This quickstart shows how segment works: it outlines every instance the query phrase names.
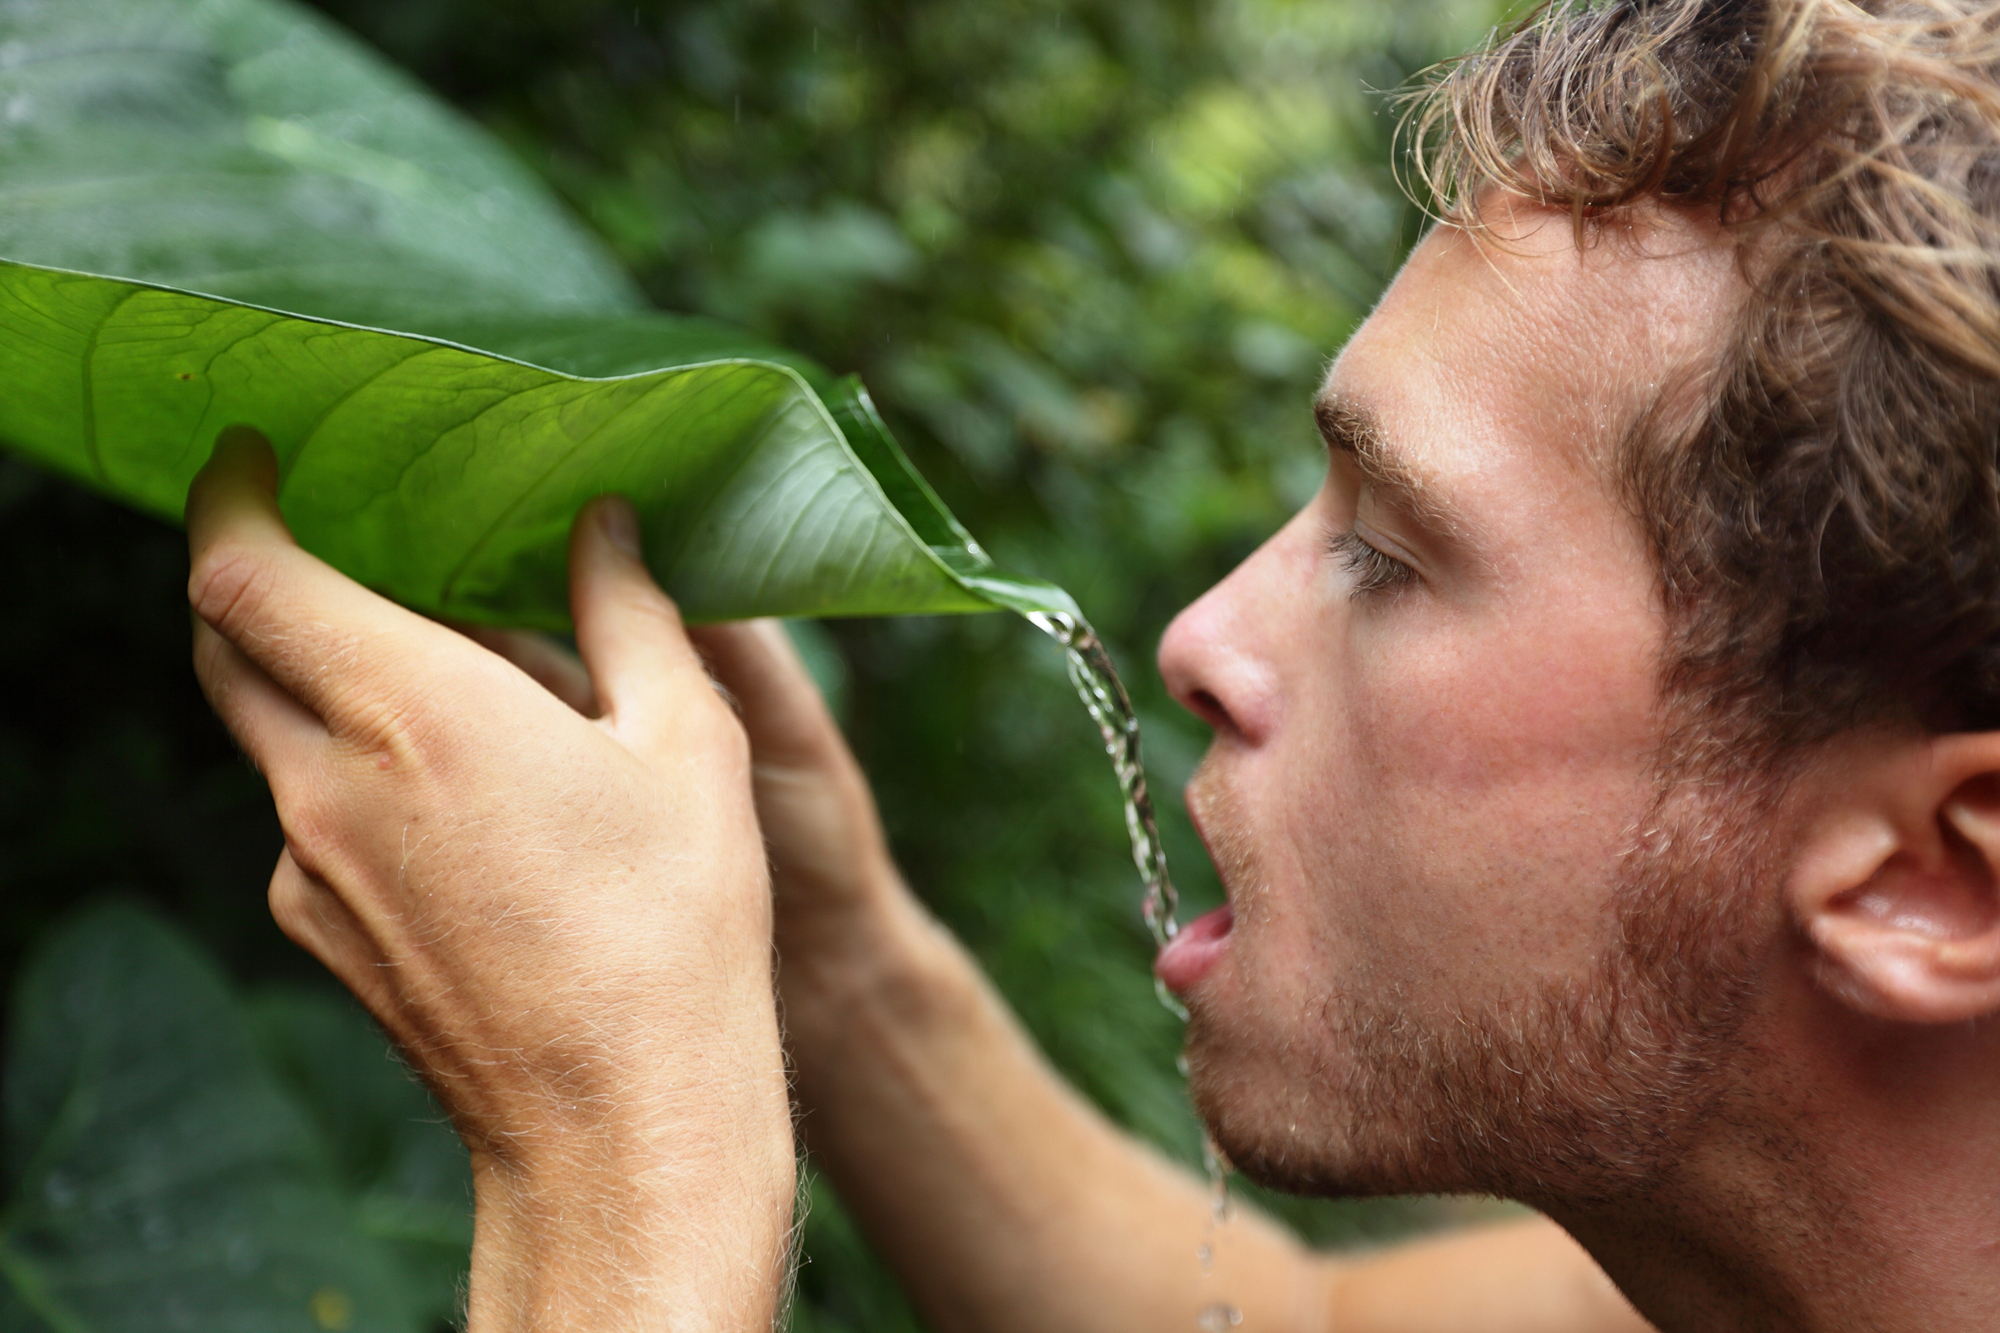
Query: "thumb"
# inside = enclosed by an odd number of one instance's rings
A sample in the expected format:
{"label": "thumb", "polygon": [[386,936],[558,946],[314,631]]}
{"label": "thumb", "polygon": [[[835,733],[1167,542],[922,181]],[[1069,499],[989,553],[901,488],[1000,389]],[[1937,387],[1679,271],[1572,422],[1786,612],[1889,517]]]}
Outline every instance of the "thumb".
{"label": "thumb", "polygon": [[812,677],[780,622],[768,620],[699,626],[690,633],[714,677],[736,703],[758,763],[795,767],[824,767],[847,757],[846,744]]}
{"label": "thumb", "polygon": [[191,481],[184,505],[184,520],[194,564],[200,565],[202,556],[225,533],[234,532],[284,545],[295,544],[279,512],[277,498],[278,464],[267,438],[253,427],[235,424],[220,431],[209,459]]}

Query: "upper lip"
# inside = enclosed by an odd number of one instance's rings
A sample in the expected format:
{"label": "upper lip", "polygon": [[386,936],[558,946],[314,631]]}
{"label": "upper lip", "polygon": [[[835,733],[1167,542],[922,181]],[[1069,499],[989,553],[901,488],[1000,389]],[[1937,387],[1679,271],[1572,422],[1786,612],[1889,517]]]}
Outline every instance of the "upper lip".
{"label": "upper lip", "polygon": [[1203,811],[1202,776],[1198,773],[1183,788],[1184,803],[1191,823],[1222,886],[1226,900],[1230,899],[1230,886],[1223,868],[1214,852],[1214,848],[1206,828]]}

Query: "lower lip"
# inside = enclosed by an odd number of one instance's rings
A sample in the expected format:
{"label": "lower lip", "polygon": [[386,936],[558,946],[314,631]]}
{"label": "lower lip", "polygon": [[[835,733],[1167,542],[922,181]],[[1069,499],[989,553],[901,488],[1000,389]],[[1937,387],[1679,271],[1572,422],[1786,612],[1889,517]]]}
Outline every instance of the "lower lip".
{"label": "lower lip", "polygon": [[1155,975],[1175,994],[1184,996],[1202,980],[1226,951],[1233,922],[1233,911],[1226,905],[1208,912],[1184,925],[1157,955],[1154,966]]}

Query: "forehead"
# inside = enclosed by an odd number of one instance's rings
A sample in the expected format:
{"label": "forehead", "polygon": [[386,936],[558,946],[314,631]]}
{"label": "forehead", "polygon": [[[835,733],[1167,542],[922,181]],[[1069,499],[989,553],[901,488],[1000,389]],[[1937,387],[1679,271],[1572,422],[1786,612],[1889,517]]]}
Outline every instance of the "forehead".
{"label": "forehead", "polygon": [[1460,495],[1465,489],[1574,487],[1596,477],[1638,412],[1662,392],[1680,390],[1712,362],[1746,296],[1730,244],[1714,228],[1680,218],[1635,216],[1596,231],[1579,248],[1568,213],[1500,199],[1487,207],[1488,234],[1441,226],[1428,235],[1330,371],[1322,397],[1356,405],[1378,420],[1387,446],[1473,512],[1506,496]]}

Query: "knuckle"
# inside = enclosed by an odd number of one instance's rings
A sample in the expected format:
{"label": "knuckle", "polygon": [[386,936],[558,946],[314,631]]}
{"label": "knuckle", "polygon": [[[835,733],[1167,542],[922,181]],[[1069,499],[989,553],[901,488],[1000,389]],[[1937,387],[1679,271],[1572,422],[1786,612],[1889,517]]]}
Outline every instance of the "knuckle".
{"label": "knuckle", "polygon": [[325,882],[333,878],[333,861],[342,847],[346,824],[340,802],[318,781],[281,779],[273,782],[273,792],[286,842],[287,854],[301,877]]}
{"label": "knuckle", "polygon": [[351,751],[367,760],[376,770],[385,774],[406,774],[426,768],[432,747],[420,723],[418,711],[411,703],[396,695],[352,697],[342,711],[341,739]]}
{"label": "knuckle", "polygon": [[319,957],[323,951],[322,942],[323,920],[318,894],[301,873],[281,867],[270,882],[267,897],[269,909],[274,921],[288,938]]}
{"label": "knuckle", "polygon": [[346,640],[322,653],[317,690],[325,700],[330,732],[349,756],[359,758],[380,775],[407,775],[433,765],[454,732],[448,721],[456,716],[462,729],[466,720],[478,716],[483,701],[466,693],[461,682],[443,674],[404,644],[374,640]]}
{"label": "knuckle", "polygon": [[695,707],[690,710],[690,734],[700,748],[716,760],[747,771],[751,757],[751,746],[747,732],[740,719],[718,688],[702,690]]}
{"label": "knuckle", "polygon": [[237,638],[254,619],[268,596],[274,575],[266,562],[245,546],[226,540],[211,545],[197,557],[190,571],[189,598],[198,616],[228,637]]}
{"label": "knuckle", "polygon": [[685,632],[677,606],[667,595],[649,580],[634,579],[622,588],[615,601],[615,612],[618,617],[648,631],[684,640]]}

